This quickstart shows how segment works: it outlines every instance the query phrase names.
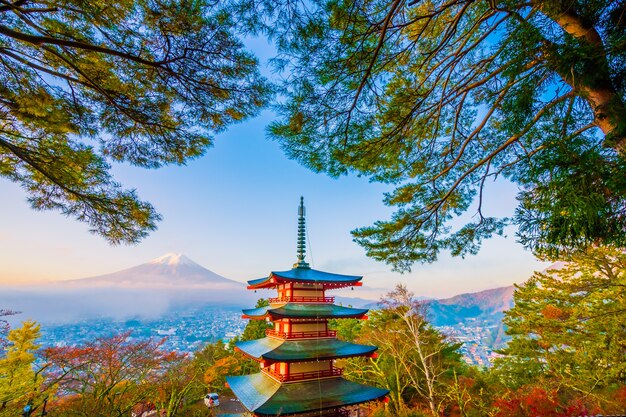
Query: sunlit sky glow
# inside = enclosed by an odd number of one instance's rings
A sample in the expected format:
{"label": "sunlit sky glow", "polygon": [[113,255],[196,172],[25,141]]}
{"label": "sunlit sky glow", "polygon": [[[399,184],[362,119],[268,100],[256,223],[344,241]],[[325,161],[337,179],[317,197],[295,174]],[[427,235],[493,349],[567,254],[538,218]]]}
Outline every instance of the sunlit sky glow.
{"label": "sunlit sky glow", "polygon": [[[507,229],[507,237],[488,240],[478,255],[460,259],[442,255],[439,261],[430,265],[416,265],[409,274],[392,273],[389,266],[369,260],[359,246],[352,242],[351,230],[390,217],[392,209],[383,205],[382,194],[391,188],[354,176],[333,179],[310,171],[285,157],[277,143],[266,139],[264,131],[275,115],[267,110],[256,118],[235,126],[216,138],[215,145],[204,156],[184,166],[147,170],[121,165],[114,166],[114,175],[126,188],[136,188],[141,198],[150,201],[163,216],[159,229],[137,246],[109,246],[101,237],[88,233],[88,226],[54,212],[36,212],[29,208],[26,195],[16,184],[0,180],[2,223],[0,231],[0,283],[18,284],[80,278],[113,272],[143,263],[169,252],[183,253],[194,261],[223,276],[240,281],[260,277],[272,270],[287,269],[295,261],[296,247],[297,209],[300,195],[305,197],[310,245],[307,258],[313,267],[339,273],[363,274],[365,286],[388,288],[402,281],[418,295],[433,297],[441,297],[523,282],[533,271],[546,267],[515,241],[515,228]],[[511,216],[516,205],[516,187],[504,180],[488,186],[485,207],[487,215]],[[263,41],[254,40],[247,42],[264,64],[272,53]]]}

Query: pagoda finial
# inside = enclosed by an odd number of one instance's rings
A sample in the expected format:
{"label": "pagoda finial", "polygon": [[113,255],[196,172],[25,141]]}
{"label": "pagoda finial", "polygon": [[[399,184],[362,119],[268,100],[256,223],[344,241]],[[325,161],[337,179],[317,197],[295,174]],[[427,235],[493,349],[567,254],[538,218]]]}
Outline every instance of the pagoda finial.
{"label": "pagoda finial", "polygon": [[305,217],[305,213],[304,200],[302,195],[300,201],[300,205],[298,209],[298,213],[299,217],[298,222],[297,249],[297,262],[292,266],[295,268],[309,268],[309,264],[304,261],[305,257],[306,247],[306,232]]}

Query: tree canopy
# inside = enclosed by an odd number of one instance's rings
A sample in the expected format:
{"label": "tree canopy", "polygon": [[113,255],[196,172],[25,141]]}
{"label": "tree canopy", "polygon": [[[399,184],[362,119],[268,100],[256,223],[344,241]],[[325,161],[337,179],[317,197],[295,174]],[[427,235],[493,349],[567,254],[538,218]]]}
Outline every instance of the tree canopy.
{"label": "tree canopy", "polygon": [[526,385],[536,385],[539,380],[542,386],[553,389],[562,396],[574,393],[582,396],[602,410],[618,410],[624,403],[618,392],[623,394],[626,371],[624,351],[626,344],[626,258],[624,251],[611,248],[596,248],[576,256],[562,267],[535,274],[525,283],[517,287],[514,297],[515,306],[505,313],[504,323],[508,328],[507,333],[513,337],[502,353],[506,355],[498,360],[497,367],[509,386],[516,388]]}
{"label": "tree canopy", "polygon": [[129,415],[135,405],[158,398],[158,386],[167,391],[167,395],[161,392],[161,397],[168,396],[174,388],[172,383],[171,372],[179,371],[181,378],[183,373],[177,369],[184,358],[182,354],[162,350],[163,340],[131,340],[129,332],[105,338],[99,338],[80,346],[48,347],[42,353],[42,358],[46,368],[48,378],[55,381],[60,398],[52,405],[55,409],[55,414],[61,416],[92,416],[96,411],[98,416],[118,416]]}
{"label": "tree canopy", "polygon": [[390,391],[390,401],[388,411],[395,416],[411,415],[410,409],[414,408],[425,415],[439,416],[447,408],[458,402],[450,397],[455,372],[464,368],[459,351],[460,344],[454,342],[434,328],[426,319],[424,306],[414,299],[414,294],[407,290],[405,286],[398,284],[394,290],[382,296],[379,304],[381,308],[368,313],[368,320],[352,328],[345,326],[338,327],[338,336],[343,339],[350,338],[358,343],[378,346],[378,358],[370,358],[364,365],[362,357],[345,360],[344,373],[348,379],[384,387]]}
{"label": "tree canopy", "polygon": [[23,408],[27,404],[37,407],[41,405],[44,395],[41,388],[45,379],[32,369],[35,361],[35,353],[39,347],[36,343],[40,333],[40,326],[33,322],[27,320],[21,327],[10,331],[8,337],[9,345],[4,348],[5,354],[0,359],[0,416],[16,416]]}
{"label": "tree canopy", "polygon": [[[448,250],[454,255],[476,254],[483,239],[499,233],[512,221],[519,226],[519,240],[540,256],[554,257],[598,243],[626,245],[626,99],[626,1],[553,0],[522,2],[511,1],[439,0],[421,1],[387,0],[239,1],[240,11],[251,30],[266,33],[274,40],[280,54],[274,62],[285,71],[284,100],[278,106],[280,117],[269,129],[271,136],[280,142],[288,155],[314,170],[335,176],[353,172],[397,187],[385,196],[385,203],[398,208],[392,218],[354,231],[355,240],[365,248],[369,256],[389,263],[399,270],[408,270],[414,262],[433,262],[441,250]],[[519,206],[513,219],[496,218],[485,209],[485,184],[501,176],[519,185]],[[468,211],[472,216],[464,226],[453,227],[450,221]]]}
{"label": "tree canopy", "polygon": [[0,175],[22,185],[29,195],[29,201],[34,209],[54,209],[87,223],[92,231],[102,235],[112,243],[137,242],[156,226],[159,216],[150,204],[139,199],[134,190],[125,190],[109,175],[111,161],[120,161],[147,168],[155,168],[165,164],[180,164],[203,153],[213,140],[213,135],[233,123],[255,114],[267,102],[269,89],[265,80],[259,75],[256,58],[244,49],[233,29],[234,25],[230,15],[219,2],[200,1],[143,1],[129,0],[112,3],[93,2],[16,0],[0,2]]}

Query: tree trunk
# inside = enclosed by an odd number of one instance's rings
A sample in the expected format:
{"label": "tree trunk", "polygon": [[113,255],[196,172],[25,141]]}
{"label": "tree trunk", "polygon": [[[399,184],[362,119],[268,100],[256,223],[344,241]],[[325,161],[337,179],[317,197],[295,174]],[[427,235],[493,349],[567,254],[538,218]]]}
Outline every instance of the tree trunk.
{"label": "tree trunk", "polygon": [[575,74],[572,67],[566,71],[561,67],[556,70],[564,81],[569,84],[578,95],[588,101],[593,111],[595,125],[602,130],[605,136],[605,146],[612,147],[622,154],[626,154],[626,108],[625,104],[615,88],[611,79],[605,46],[597,30],[592,26],[586,25],[581,18],[571,6],[558,10],[546,7],[541,3],[537,5],[542,12],[560,26],[567,33],[588,46],[595,52],[595,56],[590,56],[585,66],[587,72],[593,71],[593,74]]}
{"label": "tree trunk", "polygon": [[424,370],[424,374],[428,391],[428,400],[429,406],[434,417],[438,416],[438,412],[437,408],[435,404],[434,383],[434,375],[431,374],[431,370],[427,360],[421,348],[421,342],[418,332],[415,336],[415,343],[418,354]]}

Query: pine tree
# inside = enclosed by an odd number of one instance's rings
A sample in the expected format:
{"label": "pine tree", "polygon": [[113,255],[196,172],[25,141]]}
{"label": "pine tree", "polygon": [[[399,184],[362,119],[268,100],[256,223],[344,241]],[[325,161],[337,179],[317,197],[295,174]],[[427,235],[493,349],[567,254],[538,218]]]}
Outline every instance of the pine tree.
{"label": "pine tree", "polygon": [[[279,119],[269,127],[271,136],[280,142],[287,154],[313,170],[336,176],[352,172],[397,187],[385,196],[385,203],[398,209],[391,219],[353,231],[356,241],[366,249],[369,256],[389,263],[400,270],[408,270],[414,262],[433,262],[443,249],[457,255],[476,254],[483,239],[501,233],[510,220],[494,216],[484,202],[488,183],[501,176],[519,185],[519,206],[514,220],[520,227],[520,240],[539,255],[553,257],[599,243],[626,246],[626,3],[622,0],[541,0],[524,2],[508,0],[483,1],[467,0],[316,0],[308,2],[240,0],[241,11],[254,29],[270,34],[280,54],[275,61],[286,74]],[[474,214],[464,226],[451,221],[468,211]]]}
{"label": "pine tree", "polygon": [[584,254],[577,255],[561,267],[535,274],[525,283],[517,287],[514,297],[515,306],[506,313],[504,321],[512,338],[507,347],[501,351],[507,356],[497,361],[497,367],[502,378],[510,388],[516,389],[529,384],[546,390],[556,386],[561,394],[583,397],[600,406],[606,412],[611,409],[618,411],[616,392],[626,391],[626,283],[626,254],[623,250],[603,247],[591,249]]}
{"label": "pine tree", "polygon": [[236,23],[221,2],[197,0],[93,2],[19,0],[0,3],[0,176],[19,183],[28,192],[30,205],[37,210],[55,210],[87,223],[92,231],[103,236],[111,243],[136,243],[155,227],[160,217],[150,203],[139,200],[135,191],[123,189],[110,175],[111,161],[126,162],[140,167],[155,168],[168,164],[182,164],[203,154],[213,142],[214,136],[230,125],[256,114],[268,100],[269,84],[260,76],[256,59],[246,51],[234,30]]}

